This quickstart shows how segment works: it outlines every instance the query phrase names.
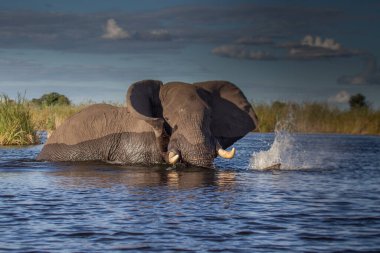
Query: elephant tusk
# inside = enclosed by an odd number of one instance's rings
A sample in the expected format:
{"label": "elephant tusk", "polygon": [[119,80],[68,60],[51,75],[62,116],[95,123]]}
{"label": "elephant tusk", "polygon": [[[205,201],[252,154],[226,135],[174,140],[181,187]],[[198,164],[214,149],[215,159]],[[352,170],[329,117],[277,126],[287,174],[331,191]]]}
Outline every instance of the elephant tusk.
{"label": "elephant tusk", "polygon": [[231,148],[233,149],[231,151],[227,151],[221,148],[217,150],[217,152],[219,156],[223,157],[221,158],[232,159],[234,157],[235,153],[235,148]]}
{"label": "elephant tusk", "polygon": [[168,159],[169,163],[174,165],[179,159],[179,155],[174,153],[175,152],[169,152]]}

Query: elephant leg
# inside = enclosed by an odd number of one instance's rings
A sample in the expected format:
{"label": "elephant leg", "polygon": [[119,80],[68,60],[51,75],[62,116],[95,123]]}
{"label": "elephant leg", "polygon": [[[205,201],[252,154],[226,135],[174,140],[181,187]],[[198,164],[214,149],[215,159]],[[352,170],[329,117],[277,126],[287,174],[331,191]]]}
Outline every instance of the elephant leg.
{"label": "elephant leg", "polygon": [[132,133],[123,133],[120,138],[120,142],[116,151],[110,156],[110,160],[113,161],[126,164],[146,164],[144,165],[153,164],[159,164],[164,162],[161,151],[157,147],[157,141],[154,132],[148,132],[136,133],[130,132]]}

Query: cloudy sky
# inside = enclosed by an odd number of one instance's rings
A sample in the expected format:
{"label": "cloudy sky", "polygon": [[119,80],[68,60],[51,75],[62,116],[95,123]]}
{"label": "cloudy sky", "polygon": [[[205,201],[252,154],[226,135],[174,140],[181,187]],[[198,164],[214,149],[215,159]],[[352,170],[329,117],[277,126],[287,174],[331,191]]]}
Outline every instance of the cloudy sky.
{"label": "cloudy sky", "polygon": [[0,5],[0,92],[14,97],[18,91],[30,98],[52,91],[63,93],[76,102],[88,100],[123,102],[127,88],[133,82],[144,79],[158,79],[166,82],[175,80],[189,82],[219,79],[232,81],[242,89],[248,98],[256,102],[269,102],[274,100],[311,101],[322,101],[345,104],[350,95],[360,92],[376,107],[380,107],[380,68],[377,63],[380,56],[380,3],[376,1],[303,1],[183,0],[143,0],[137,1],[115,0],[67,0],[63,1],[33,0],[1,0]]}

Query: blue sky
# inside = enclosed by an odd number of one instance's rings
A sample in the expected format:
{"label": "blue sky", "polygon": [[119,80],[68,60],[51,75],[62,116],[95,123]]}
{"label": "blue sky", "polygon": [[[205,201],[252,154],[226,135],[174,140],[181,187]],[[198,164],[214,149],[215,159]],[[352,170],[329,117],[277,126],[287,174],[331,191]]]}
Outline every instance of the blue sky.
{"label": "blue sky", "polygon": [[128,86],[135,81],[152,78],[164,81],[179,81],[192,82],[219,79],[232,81],[240,87],[249,99],[255,102],[269,102],[274,100],[311,101],[324,101],[344,105],[350,95],[360,92],[376,107],[380,107],[380,70],[377,63],[380,56],[380,3],[373,1],[197,1],[184,0],[174,1],[77,0],[72,1],[22,0],[0,1],[0,92],[13,96],[24,91],[29,98],[38,97],[47,92],[55,91],[65,94],[76,103],[89,100],[123,102]]}

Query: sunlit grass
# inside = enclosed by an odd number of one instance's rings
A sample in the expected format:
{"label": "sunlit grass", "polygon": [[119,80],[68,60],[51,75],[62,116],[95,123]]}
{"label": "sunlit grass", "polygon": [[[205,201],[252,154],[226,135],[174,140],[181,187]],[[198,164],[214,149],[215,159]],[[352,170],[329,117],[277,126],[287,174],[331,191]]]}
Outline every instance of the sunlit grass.
{"label": "sunlit grass", "polygon": [[[344,110],[337,108],[325,103],[304,103],[280,102],[277,101],[270,104],[254,104],[254,108],[258,116],[260,122],[258,132],[273,132],[277,123],[286,121],[293,132],[310,133],[329,133],[352,134],[380,134],[380,110],[374,110],[370,108],[358,108],[351,110]],[[78,105],[37,105],[25,100],[20,94],[16,100],[10,99],[6,94],[0,95],[0,145],[21,145],[34,144],[38,142],[35,132],[37,130],[52,132],[68,118],[93,103],[92,101]],[[120,104],[112,104],[118,106],[125,106]]]}
{"label": "sunlit grass", "polygon": [[38,139],[35,134],[29,105],[20,94],[16,100],[11,99],[7,96],[3,94],[0,97],[0,145],[23,145],[34,144],[38,142]]}
{"label": "sunlit grass", "polygon": [[[330,105],[326,103],[304,103],[282,102],[277,101],[270,104],[255,104],[254,108],[259,118],[260,122],[258,131],[263,133],[268,132],[274,132],[277,122],[287,121],[288,125],[292,127],[291,131],[305,133],[330,133],[353,134],[380,134],[380,110],[374,110],[366,108],[350,110],[343,110]],[[62,105],[38,107],[31,107],[32,116],[32,120],[37,129],[50,131],[54,130],[69,117],[92,103],[86,103],[79,105]],[[113,104],[117,106],[124,106],[120,104]]]}
{"label": "sunlit grass", "polygon": [[40,106],[32,105],[31,108],[32,121],[36,129],[40,130],[51,131],[56,129],[60,125],[69,117],[83,109],[87,105],[64,105],[44,106]]}
{"label": "sunlit grass", "polygon": [[[50,132],[55,130],[58,127],[68,118],[76,113],[95,103],[89,100],[88,102],[82,103],[78,105],[70,104],[72,105],[54,105],[48,106],[44,105],[40,106],[36,105],[35,104],[31,105],[31,109],[32,121],[36,129]],[[109,102],[109,104],[116,106],[123,106],[123,105],[116,103]]]}
{"label": "sunlit grass", "polygon": [[294,132],[309,133],[329,133],[352,134],[380,134],[380,110],[375,110],[367,108],[358,108],[351,110],[342,110],[325,103],[303,103],[299,104],[288,102],[285,103],[277,101],[271,104],[258,104],[253,106],[260,120],[259,132],[273,132],[277,122],[286,121],[290,121]]}

